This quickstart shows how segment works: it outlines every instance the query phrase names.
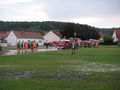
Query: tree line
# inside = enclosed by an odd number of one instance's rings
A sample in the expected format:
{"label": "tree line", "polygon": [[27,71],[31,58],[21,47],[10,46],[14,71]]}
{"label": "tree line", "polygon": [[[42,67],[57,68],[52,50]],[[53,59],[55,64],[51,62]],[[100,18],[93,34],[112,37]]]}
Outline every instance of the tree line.
{"label": "tree line", "polygon": [[48,21],[44,22],[8,22],[0,21],[0,31],[6,31],[13,30],[17,30],[30,31],[39,32],[43,34],[45,31],[53,30],[57,30],[55,31],[59,30],[63,30],[65,25],[67,24],[63,22]]}
{"label": "tree line", "polygon": [[75,33],[77,33],[77,37],[79,37],[84,40],[87,40],[91,38],[94,39],[98,39],[99,37],[98,32],[102,32],[107,35],[111,35],[111,34],[113,31],[113,29],[103,29],[97,28],[87,25],[79,24],[75,23],[63,22],[52,21],[36,22],[18,22],[8,21],[10,22],[6,21],[0,21],[0,32],[3,31],[17,30],[28,31],[32,31],[41,33],[43,36],[45,31],[46,32],[50,30],[59,31],[60,31],[62,35],[68,37],[66,38],[73,37],[73,33],[77,32]]}

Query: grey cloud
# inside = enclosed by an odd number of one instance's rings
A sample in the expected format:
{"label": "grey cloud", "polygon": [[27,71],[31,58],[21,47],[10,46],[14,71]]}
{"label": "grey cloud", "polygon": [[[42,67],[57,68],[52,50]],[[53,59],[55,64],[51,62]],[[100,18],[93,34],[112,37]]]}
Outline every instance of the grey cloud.
{"label": "grey cloud", "polygon": [[[67,21],[71,21],[75,19],[81,23],[81,18],[86,24],[102,26],[106,27],[104,26],[108,24],[110,25],[108,26],[118,26],[119,24],[120,12],[119,7],[120,9],[120,0],[32,0],[32,2],[23,2],[15,3],[11,5],[11,4],[6,7],[0,8],[0,20],[7,20],[5,21],[13,20],[14,22],[14,17],[18,17],[21,16],[25,18],[30,15],[31,19],[29,19],[34,21],[34,17],[38,18],[42,16],[40,15],[34,15],[32,11],[35,9],[30,10],[35,6],[37,6],[38,7],[36,11],[34,11],[40,14],[41,12],[45,13],[46,16],[45,17],[49,19],[47,20],[52,20]],[[91,17],[92,19],[93,17],[93,22],[95,18],[102,20],[100,21],[95,21],[94,23],[88,22],[91,20],[92,21]],[[39,6],[43,5],[43,7],[42,8]],[[88,18],[90,18],[90,20],[86,20]],[[30,12],[32,13],[28,13],[28,11]],[[20,20],[19,17],[18,20]],[[38,20],[39,21],[42,19]],[[24,11],[26,12],[23,12]]]}
{"label": "grey cloud", "polygon": [[[95,16],[102,16],[113,15],[120,14],[120,9],[119,11],[120,5],[119,6],[120,0],[49,0],[51,1],[47,3],[47,6],[45,12],[46,10],[46,12],[50,18],[66,18],[77,17],[92,16],[92,17]],[[49,1],[47,0],[46,0],[46,2]]]}

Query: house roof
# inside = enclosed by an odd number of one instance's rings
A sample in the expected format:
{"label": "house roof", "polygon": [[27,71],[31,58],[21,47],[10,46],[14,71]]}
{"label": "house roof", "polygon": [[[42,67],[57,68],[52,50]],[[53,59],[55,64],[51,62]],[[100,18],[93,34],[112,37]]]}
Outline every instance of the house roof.
{"label": "house roof", "polygon": [[1,32],[0,34],[0,38],[5,38],[9,35],[10,31],[5,31],[7,32]]}
{"label": "house roof", "polygon": [[19,31],[13,31],[13,32],[16,36],[17,38],[21,38],[34,39],[43,39],[43,38],[40,33],[36,32],[31,32]]}
{"label": "house roof", "polygon": [[[15,37],[20,38],[33,39],[43,39],[43,38],[40,33],[36,32],[32,32],[18,31],[13,31],[13,33],[17,36]],[[11,31],[6,31],[8,32],[4,32],[0,33],[0,38],[7,38]]]}
{"label": "house roof", "polygon": [[116,37],[120,39],[120,30],[116,30]]}
{"label": "house roof", "polygon": [[[55,32],[51,31],[56,35],[61,38],[63,36],[59,33],[61,32]],[[49,32],[45,32],[45,35],[49,33],[50,32],[51,32],[50,30]]]}
{"label": "house roof", "polygon": [[45,35],[50,32],[44,32]]}
{"label": "house roof", "polygon": [[55,32],[55,34],[61,38],[62,36],[60,32]]}

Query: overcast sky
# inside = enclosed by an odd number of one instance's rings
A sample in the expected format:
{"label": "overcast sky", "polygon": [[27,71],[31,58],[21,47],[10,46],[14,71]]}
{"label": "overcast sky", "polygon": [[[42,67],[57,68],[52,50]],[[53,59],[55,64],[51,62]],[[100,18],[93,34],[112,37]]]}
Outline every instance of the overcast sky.
{"label": "overcast sky", "polygon": [[101,28],[105,28],[120,27],[120,0],[0,0],[0,20],[5,21],[58,21],[69,22],[73,22],[82,24],[86,24],[97,27]]}

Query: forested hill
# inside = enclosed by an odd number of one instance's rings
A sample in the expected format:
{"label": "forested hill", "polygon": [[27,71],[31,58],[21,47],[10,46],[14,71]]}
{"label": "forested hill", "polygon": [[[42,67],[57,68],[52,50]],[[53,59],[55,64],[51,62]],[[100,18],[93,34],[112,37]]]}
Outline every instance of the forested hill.
{"label": "forested hill", "polygon": [[120,29],[120,28],[100,28],[99,31],[102,32],[107,36],[112,36],[114,30],[116,30]]}
{"label": "forested hill", "polygon": [[[51,21],[37,22],[10,22],[0,21],[0,31],[4,31],[15,30],[20,30],[29,31],[40,32],[42,34],[46,31],[53,30],[58,31],[59,30],[63,30],[65,25],[69,24],[67,23],[69,22],[59,22]],[[100,29],[101,28],[96,28],[97,31],[102,32],[107,35],[111,35],[114,29],[115,30],[120,28],[110,28],[108,29],[104,28]],[[88,27],[88,25],[83,25],[84,27]]]}
{"label": "forested hill", "polygon": [[62,22],[49,21],[43,22],[8,22],[0,21],[0,31],[16,30],[18,30],[31,31],[38,32],[42,32],[52,30],[57,30],[55,31],[59,30],[63,30],[65,25],[68,23]]}

